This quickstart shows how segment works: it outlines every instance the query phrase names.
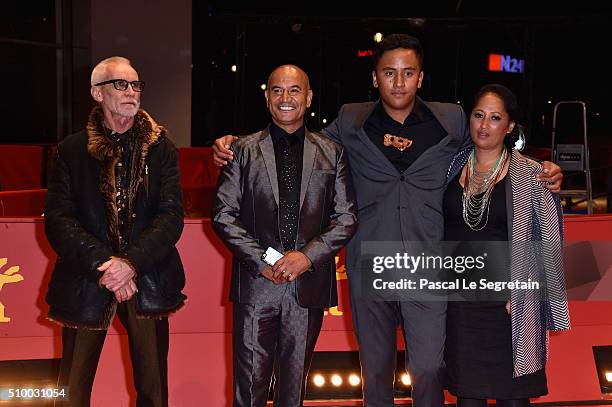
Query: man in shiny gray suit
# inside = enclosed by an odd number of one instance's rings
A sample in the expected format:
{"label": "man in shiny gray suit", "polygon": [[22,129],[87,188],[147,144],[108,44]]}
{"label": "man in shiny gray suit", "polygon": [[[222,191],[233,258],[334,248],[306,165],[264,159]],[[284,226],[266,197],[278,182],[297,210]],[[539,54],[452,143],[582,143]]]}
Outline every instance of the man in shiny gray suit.
{"label": "man in shiny gray suit", "polygon": [[[309,132],[304,125],[304,115],[312,100],[312,93],[306,73],[294,65],[284,65],[274,70],[269,78],[265,95],[273,122],[264,130],[241,138],[231,146],[236,159],[221,171],[213,211],[213,227],[233,254],[231,296],[234,306],[233,335],[234,406],[265,406],[274,369],[274,405],[284,407],[301,406],[304,398],[305,382],[315,345],[323,321],[323,308],[337,305],[335,269],[335,255],[356,231],[356,215],[355,200],[344,150],[340,145],[321,135]],[[268,246],[284,254],[271,267],[261,259]]]}

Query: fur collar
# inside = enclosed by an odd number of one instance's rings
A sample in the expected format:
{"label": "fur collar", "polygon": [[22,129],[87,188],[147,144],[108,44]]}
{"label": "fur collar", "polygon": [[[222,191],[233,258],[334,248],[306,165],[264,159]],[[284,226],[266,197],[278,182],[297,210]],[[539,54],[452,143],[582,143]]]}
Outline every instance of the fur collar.
{"label": "fur collar", "polygon": [[[87,148],[90,155],[100,161],[99,189],[105,202],[107,229],[107,236],[113,249],[118,252],[120,247],[119,220],[116,199],[115,168],[121,157],[120,147],[108,137],[104,125],[104,117],[102,109],[98,106],[91,111],[87,126],[88,143]],[[147,159],[149,147],[159,142],[166,134],[166,130],[155,122],[148,113],[141,109],[135,116],[132,128],[133,146],[130,169],[128,192],[128,207],[129,215],[133,214],[135,203],[139,188],[144,184],[144,188],[148,190]],[[128,222],[132,222],[132,217],[128,215]]]}
{"label": "fur collar", "polygon": [[[118,156],[119,152],[114,146],[112,142],[106,135],[104,124],[104,115],[101,108],[97,105],[90,113],[87,125],[88,143],[87,150],[95,158],[101,161],[110,158]],[[133,132],[137,140],[137,144],[147,147],[156,143],[166,135],[166,129],[162,126],[158,125],[150,115],[144,109],[139,109],[134,119]]]}

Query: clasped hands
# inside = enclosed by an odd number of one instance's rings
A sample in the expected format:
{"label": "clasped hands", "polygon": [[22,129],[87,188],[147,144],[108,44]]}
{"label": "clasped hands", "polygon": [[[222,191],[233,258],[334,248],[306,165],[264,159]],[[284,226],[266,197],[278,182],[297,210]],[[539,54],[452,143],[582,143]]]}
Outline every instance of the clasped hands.
{"label": "clasped hands", "polygon": [[105,287],[114,294],[117,301],[121,302],[129,300],[138,291],[134,279],[136,273],[132,266],[124,259],[112,256],[109,260],[100,265],[97,270],[103,273],[99,281],[99,284]]}
{"label": "clasped hands", "polygon": [[283,284],[295,280],[300,275],[309,269],[312,264],[309,258],[301,252],[293,250],[285,252],[282,258],[277,261],[272,267],[266,267],[261,273],[261,275],[276,284]]}

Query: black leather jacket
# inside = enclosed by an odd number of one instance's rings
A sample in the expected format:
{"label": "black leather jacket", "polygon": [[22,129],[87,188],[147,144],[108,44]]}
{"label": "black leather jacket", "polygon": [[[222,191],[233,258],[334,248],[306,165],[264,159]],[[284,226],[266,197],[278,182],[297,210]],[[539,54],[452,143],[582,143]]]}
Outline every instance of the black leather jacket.
{"label": "black leather jacket", "polygon": [[143,316],[164,316],[177,310],[184,304],[185,296],[182,292],[185,281],[183,266],[175,245],[183,229],[183,211],[176,148],[165,135],[166,131],[143,110],[138,111],[132,131],[140,159],[133,161],[130,175],[129,198],[132,203],[129,217],[131,221],[129,243],[123,251],[118,250],[118,218],[115,198],[114,169],[120,154],[118,150],[104,133],[102,111],[96,107],[90,115],[87,129],[68,137],[58,145],[58,152],[49,183],[45,214],[45,227],[47,238],[58,255],[46,298],[50,306],[49,318],[67,326],[106,329],[112,320],[116,304],[113,293],[98,284],[101,274],[96,268],[111,256],[124,257],[137,269],[137,313]]}

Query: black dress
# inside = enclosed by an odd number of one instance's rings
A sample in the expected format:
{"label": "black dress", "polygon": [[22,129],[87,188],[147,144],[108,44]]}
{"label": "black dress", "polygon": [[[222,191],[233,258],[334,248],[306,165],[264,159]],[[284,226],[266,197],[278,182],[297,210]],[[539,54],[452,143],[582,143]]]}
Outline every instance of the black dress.
{"label": "black dress", "polygon": [[[513,378],[513,366],[510,317],[505,308],[505,301],[484,301],[449,301],[447,320],[447,330],[445,359],[447,367],[447,387],[452,394],[459,397],[481,399],[512,399],[537,397],[548,393],[544,369],[527,375]],[[498,181],[491,195],[488,223],[481,231],[473,231],[464,221],[462,215],[462,197],[463,189],[459,182],[460,173],[449,185],[444,196],[445,241],[508,241],[506,206],[506,180]],[[507,255],[504,260],[505,266],[499,262],[500,268],[507,269],[508,260]],[[506,269],[502,272],[510,274]]]}

